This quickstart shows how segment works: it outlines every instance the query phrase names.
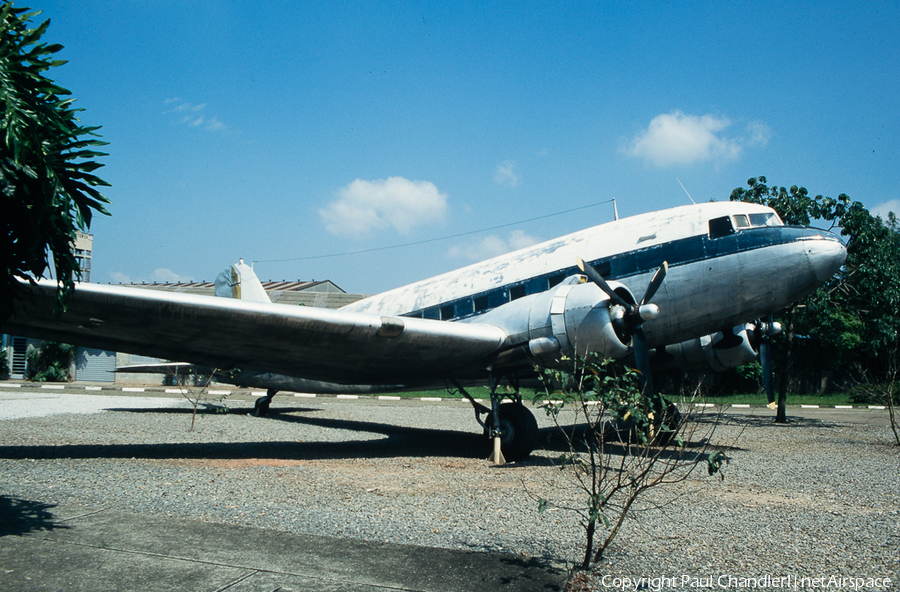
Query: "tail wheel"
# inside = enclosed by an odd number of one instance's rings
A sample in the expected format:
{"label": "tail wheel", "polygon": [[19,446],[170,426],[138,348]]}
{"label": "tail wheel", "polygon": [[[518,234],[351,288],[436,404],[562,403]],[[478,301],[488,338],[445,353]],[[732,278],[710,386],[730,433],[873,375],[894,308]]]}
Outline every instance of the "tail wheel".
{"label": "tail wheel", "polygon": [[[499,420],[501,435],[501,449],[504,457],[507,461],[512,462],[526,459],[536,446],[538,431],[537,421],[533,414],[522,403],[505,403],[499,406]],[[489,413],[485,425],[492,426],[492,417]]]}

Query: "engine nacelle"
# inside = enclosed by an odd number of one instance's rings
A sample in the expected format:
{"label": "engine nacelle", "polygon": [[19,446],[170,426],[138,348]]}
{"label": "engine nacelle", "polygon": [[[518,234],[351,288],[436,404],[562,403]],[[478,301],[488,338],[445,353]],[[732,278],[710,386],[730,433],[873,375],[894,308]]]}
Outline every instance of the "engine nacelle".
{"label": "engine nacelle", "polygon": [[720,332],[665,347],[665,352],[651,350],[651,363],[658,369],[676,368],[688,372],[719,372],[752,362],[758,357],[758,350],[750,333],[756,328],[750,324],[734,326],[730,336]]}
{"label": "engine nacelle", "polygon": [[[525,358],[538,359],[545,363],[551,363],[563,356],[583,355],[592,351],[603,357],[622,358],[630,352],[630,338],[625,339],[617,332],[615,319],[624,312],[621,306],[611,305],[608,296],[596,285],[586,281],[586,277],[575,275],[550,290],[518,299],[484,315],[478,320],[503,327],[510,335],[510,341],[521,345],[500,355],[496,363],[503,365],[519,362]],[[633,297],[624,285],[611,281],[610,284],[625,301],[633,302]]]}
{"label": "engine nacelle", "polygon": [[[579,281],[559,286],[553,293],[548,315],[533,308],[531,325],[535,325],[534,319],[548,320],[553,337],[559,342],[561,352],[567,355],[583,356],[590,352],[605,357],[619,359],[631,352],[631,338],[625,339],[616,329],[615,319],[625,313],[621,306],[614,305],[610,306],[610,298],[594,283],[580,281],[581,275]],[[633,297],[624,285],[611,281],[609,285],[628,301],[633,301]]]}

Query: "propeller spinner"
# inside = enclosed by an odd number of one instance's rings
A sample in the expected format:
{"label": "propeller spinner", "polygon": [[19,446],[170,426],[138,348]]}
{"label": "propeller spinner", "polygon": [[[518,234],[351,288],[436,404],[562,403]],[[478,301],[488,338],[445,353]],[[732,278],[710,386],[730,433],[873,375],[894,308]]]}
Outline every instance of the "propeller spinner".
{"label": "propeller spinner", "polygon": [[636,304],[629,303],[616,293],[599,272],[589,264],[579,258],[577,263],[579,268],[605,293],[609,296],[611,302],[622,308],[622,314],[612,314],[613,318],[619,320],[623,325],[624,333],[632,338],[632,347],[635,358],[635,363],[639,372],[642,391],[647,396],[655,396],[652,383],[648,348],[642,325],[645,321],[655,319],[660,313],[658,306],[649,302],[661,286],[666,276],[668,269],[668,263],[664,261],[652,278],[640,302]]}

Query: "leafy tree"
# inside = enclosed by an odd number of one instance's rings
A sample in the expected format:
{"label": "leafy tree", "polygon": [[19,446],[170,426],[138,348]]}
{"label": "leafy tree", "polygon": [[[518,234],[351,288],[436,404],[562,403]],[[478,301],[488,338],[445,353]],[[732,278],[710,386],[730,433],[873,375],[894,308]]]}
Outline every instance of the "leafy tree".
{"label": "leafy tree", "polygon": [[[718,421],[702,424],[693,420],[689,408],[684,414],[667,410],[662,418],[655,416],[656,400],[642,394],[636,371],[624,368],[610,359],[603,360],[589,356],[574,360],[564,359],[562,368],[541,369],[540,374],[544,389],[535,393],[534,403],[542,406],[553,420],[565,441],[566,449],[557,461],[561,469],[571,476],[578,492],[575,496],[559,491],[554,499],[538,498],[538,509],[540,513],[552,507],[573,512],[579,516],[586,535],[581,568],[585,570],[603,559],[604,553],[617,536],[628,517],[634,517],[636,510],[661,506],[643,501],[649,490],[673,485],[688,479],[698,466],[705,465],[708,475],[722,474],[723,465],[729,461],[724,454],[709,443]],[[561,414],[572,420],[571,424],[560,420]]]}
{"label": "leafy tree", "polygon": [[79,273],[73,250],[77,230],[89,231],[93,211],[109,215],[103,204],[111,203],[96,187],[109,185],[93,174],[101,165],[91,159],[107,155],[93,148],[107,144],[97,139],[96,128],[81,125],[69,91],[57,85],[43,73],[66,62],[53,57],[63,46],[40,42],[49,25],[49,20],[35,28],[30,28],[30,19],[40,13],[14,7],[12,2],[4,2],[0,7],[0,118],[3,127],[0,142],[0,209],[3,228],[0,249],[2,261],[0,284],[0,323],[11,315],[14,301],[21,297],[19,279],[30,281],[47,273],[51,255],[59,288],[58,312],[62,311]]}

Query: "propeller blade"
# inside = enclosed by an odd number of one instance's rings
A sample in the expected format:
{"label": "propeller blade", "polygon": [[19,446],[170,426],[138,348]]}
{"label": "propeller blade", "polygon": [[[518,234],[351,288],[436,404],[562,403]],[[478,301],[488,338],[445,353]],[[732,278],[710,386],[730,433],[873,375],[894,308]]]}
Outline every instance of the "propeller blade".
{"label": "propeller blade", "polygon": [[642,305],[647,303],[655,294],[661,285],[667,275],[668,265],[666,261],[664,261],[661,266],[656,272],[650,282],[640,304]]}
{"label": "propeller blade", "polygon": [[578,257],[577,262],[579,269],[585,273],[591,281],[597,285],[601,290],[609,296],[611,300],[629,310],[634,309],[634,305],[629,304],[614,291],[596,269],[582,259]]}
{"label": "propeller blade", "polygon": [[639,372],[639,381],[642,393],[649,398],[655,398],[655,394],[652,379],[651,367],[649,359],[649,350],[647,344],[646,338],[641,327],[639,325],[634,331],[632,341],[632,345],[636,367]]}

